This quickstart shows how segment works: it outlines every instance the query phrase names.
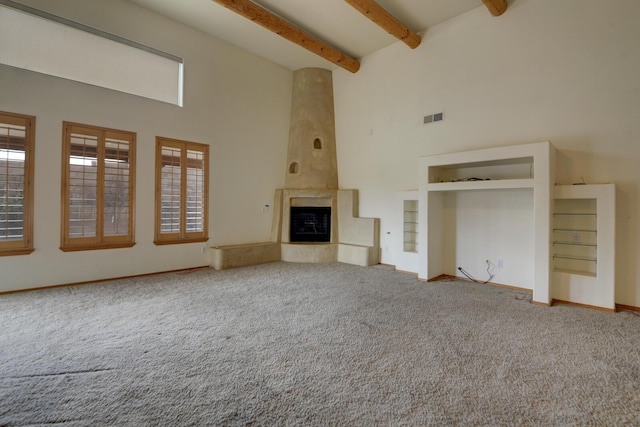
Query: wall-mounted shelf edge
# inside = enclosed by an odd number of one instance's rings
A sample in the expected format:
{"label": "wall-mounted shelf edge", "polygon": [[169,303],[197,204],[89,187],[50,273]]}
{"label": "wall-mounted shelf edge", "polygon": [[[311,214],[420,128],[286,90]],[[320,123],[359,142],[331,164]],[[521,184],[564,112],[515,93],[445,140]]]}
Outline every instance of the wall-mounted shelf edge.
{"label": "wall-mounted shelf edge", "polygon": [[428,191],[456,191],[479,190],[511,189],[526,188],[534,188],[534,180],[530,178],[526,179],[510,179],[494,180],[472,181],[445,182],[437,183],[430,183],[426,186]]}
{"label": "wall-mounted shelf edge", "polygon": [[567,259],[571,260],[586,261],[593,262],[597,262],[597,258],[593,257],[587,257],[571,256],[558,254],[554,254],[553,257],[554,258]]}

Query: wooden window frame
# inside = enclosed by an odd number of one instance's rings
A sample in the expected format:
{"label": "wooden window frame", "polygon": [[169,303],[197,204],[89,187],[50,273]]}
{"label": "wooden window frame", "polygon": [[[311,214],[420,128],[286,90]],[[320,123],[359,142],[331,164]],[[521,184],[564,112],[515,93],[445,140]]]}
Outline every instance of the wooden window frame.
{"label": "wooden window frame", "polygon": [[24,174],[23,197],[23,237],[19,240],[0,241],[0,256],[27,255],[34,251],[33,239],[34,207],[34,193],[35,137],[35,124],[36,118],[32,116],[6,112],[0,112],[0,121],[4,123],[25,127],[24,152],[25,150]]}
{"label": "wooden window frame", "polygon": [[[155,233],[154,244],[160,245],[205,242],[208,240],[208,220],[209,208],[208,204],[209,174],[209,145],[157,136],[156,138],[155,203]],[[162,151],[163,147],[175,148],[181,150],[181,160],[180,164],[181,176],[180,203],[180,229],[178,233],[161,233],[162,174],[163,158]],[[203,167],[204,175],[202,201],[203,199],[203,216],[202,220],[203,230],[200,232],[188,232],[186,229],[186,218],[187,212],[186,205],[187,201],[186,192],[187,182],[186,178],[187,172],[187,163],[186,158],[188,150],[201,152],[203,156]]]}
{"label": "wooden window frame", "polygon": [[[64,121],[63,125],[62,150],[62,192],[61,215],[61,244],[60,248],[63,252],[133,247],[135,244],[135,201],[136,133],[90,125],[68,122]],[[72,153],[71,133],[78,133],[97,137],[98,141],[96,152],[97,175],[96,190],[96,231],[94,237],[70,237],[70,196],[69,185],[71,169],[69,159]],[[128,161],[129,168],[128,177],[128,218],[126,235],[104,236],[104,221],[105,153],[105,142],[107,138],[121,139],[129,142]]]}

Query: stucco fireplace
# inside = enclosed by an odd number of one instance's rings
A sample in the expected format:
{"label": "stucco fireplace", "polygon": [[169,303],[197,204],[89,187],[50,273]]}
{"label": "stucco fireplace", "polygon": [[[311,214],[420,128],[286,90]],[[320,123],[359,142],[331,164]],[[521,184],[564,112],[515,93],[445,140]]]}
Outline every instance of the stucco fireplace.
{"label": "stucco fireplace", "polygon": [[[275,190],[271,242],[215,248],[211,266],[218,269],[278,260],[293,262],[324,262],[337,261],[360,265],[371,265],[379,263],[379,218],[358,218],[358,190],[339,190],[334,116],[332,74],[330,70],[315,68],[305,68],[294,71],[290,127],[284,188]],[[297,216],[303,211],[302,220]]]}

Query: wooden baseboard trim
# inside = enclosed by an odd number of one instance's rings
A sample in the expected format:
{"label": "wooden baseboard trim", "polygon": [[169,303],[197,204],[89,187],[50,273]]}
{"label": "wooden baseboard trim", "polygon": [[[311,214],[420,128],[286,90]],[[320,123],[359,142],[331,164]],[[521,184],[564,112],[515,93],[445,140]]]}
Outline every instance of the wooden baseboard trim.
{"label": "wooden baseboard trim", "polygon": [[532,299],[531,304],[546,307],[551,307],[552,304],[551,303],[547,303],[535,301],[533,301]]}
{"label": "wooden baseboard trim", "polygon": [[560,304],[568,305],[586,308],[599,310],[602,311],[614,313],[617,312],[615,308],[613,309],[602,307],[585,304],[567,301],[555,299],[552,299],[551,304],[551,305]]}
{"label": "wooden baseboard trim", "polygon": [[84,285],[102,282],[106,282],[133,278],[137,278],[162,274],[182,272],[192,271],[209,268],[209,265],[180,269],[163,271],[133,275],[116,277],[94,280],[69,283],[32,288],[31,288],[0,292],[0,295],[12,294],[17,293],[27,292],[73,286]]}
{"label": "wooden baseboard trim", "polygon": [[532,294],[534,292],[530,289],[525,288],[509,285],[497,283],[489,282],[485,284],[487,284],[493,286],[500,287],[504,288],[518,291]]}
{"label": "wooden baseboard trim", "polygon": [[466,277],[457,276],[445,274],[442,274],[427,280],[427,282],[432,282],[436,281],[449,279],[460,280],[480,284],[484,284],[504,288],[528,293],[532,293],[532,289],[523,288],[515,286],[497,283],[491,282],[483,283],[485,282],[476,282]]}
{"label": "wooden baseboard trim", "polygon": [[640,312],[640,307],[633,306],[620,304],[615,304],[617,310],[623,310],[636,311]]}
{"label": "wooden baseboard trim", "polygon": [[449,279],[457,279],[455,278],[457,277],[446,274],[441,274],[439,275],[434,277],[426,280],[428,282],[432,282]]}
{"label": "wooden baseboard trim", "polygon": [[414,276],[418,276],[418,273],[407,271],[403,270],[395,269],[395,271],[405,274],[411,275]]}

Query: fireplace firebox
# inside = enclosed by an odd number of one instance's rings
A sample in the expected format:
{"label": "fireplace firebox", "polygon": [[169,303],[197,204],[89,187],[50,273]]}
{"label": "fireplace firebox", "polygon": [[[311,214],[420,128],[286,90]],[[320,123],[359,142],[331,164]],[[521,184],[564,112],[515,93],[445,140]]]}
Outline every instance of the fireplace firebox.
{"label": "fireplace firebox", "polygon": [[290,242],[330,242],[331,232],[331,207],[310,207],[292,206],[290,213]]}

